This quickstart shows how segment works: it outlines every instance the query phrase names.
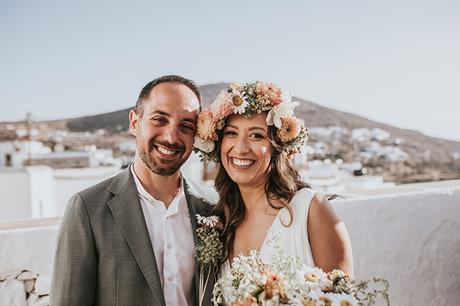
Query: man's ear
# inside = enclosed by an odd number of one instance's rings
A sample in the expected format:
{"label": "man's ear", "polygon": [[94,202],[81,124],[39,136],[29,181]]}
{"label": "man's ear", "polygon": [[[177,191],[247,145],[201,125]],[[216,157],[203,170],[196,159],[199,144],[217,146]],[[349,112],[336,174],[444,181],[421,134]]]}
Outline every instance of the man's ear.
{"label": "man's ear", "polygon": [[139,117],[137,113],[133,110],[131,110],[129,114],[129,129],[131,134],[135,136],[136,136],[137,128],[139,121]]}

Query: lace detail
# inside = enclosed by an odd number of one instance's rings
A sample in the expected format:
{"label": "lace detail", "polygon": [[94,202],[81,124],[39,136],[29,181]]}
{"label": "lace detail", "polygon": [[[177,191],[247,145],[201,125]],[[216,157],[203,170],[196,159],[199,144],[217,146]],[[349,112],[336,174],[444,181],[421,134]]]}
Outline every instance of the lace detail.
{"label": "lace detail", "polygon": [[[267,233],[267,235],[265,241],[267,246],[271,246],[276,249],[280,249],[281,247],[281,232],[280,230],[276,230],[276,232],[274,229],[270,228]],[[264,245],[263,243],[261,249],[262,249]]]}

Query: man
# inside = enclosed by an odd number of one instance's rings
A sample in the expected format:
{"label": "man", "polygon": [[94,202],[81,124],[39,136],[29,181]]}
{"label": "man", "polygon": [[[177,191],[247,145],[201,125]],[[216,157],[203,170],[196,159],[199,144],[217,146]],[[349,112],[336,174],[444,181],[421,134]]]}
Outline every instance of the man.
{"label": "man", "polygon": [[[148,83],[141,91],[136,106],[129,114],[130,131],[136,138],[137,149],[134,163],[118,175],[78,193],[71,198],[61,223],[57,244],[50,298],[50,304],[54,306],[85,305],[198,305],[199,266],[194,257],[196,238],[196,214],[209,215],[210,206],[196,193],[189,192],[198,188],[182,178],[179,169],[191,154],[201,99],[197,86],[191,81],[179,76],[163,76]],[[205,290],[204,305],[210,304],[213,285],[211,281]]]}

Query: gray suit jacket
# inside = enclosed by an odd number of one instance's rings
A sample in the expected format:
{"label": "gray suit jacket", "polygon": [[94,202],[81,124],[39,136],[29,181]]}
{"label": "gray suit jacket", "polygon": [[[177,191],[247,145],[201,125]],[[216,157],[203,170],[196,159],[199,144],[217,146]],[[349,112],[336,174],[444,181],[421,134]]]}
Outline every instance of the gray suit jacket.
{"label": "gray suit jacket", "polygon": [[[119,174],[74,195],[70,200],[60,225],[55,256],[50,297],[50,306],[119,305],[166,305],[155,258],[134,180],[129,167]],[[184,189],[190,213],[194,237],[196,244],[196,214],[208,216],[212,207],[202,199],[190,193],[188,183],[184,180]],[[205,291],[204,305],[211,305],[213,282],[211,281]],[[195,261],[195,304],[198,304],[199,265]]]}

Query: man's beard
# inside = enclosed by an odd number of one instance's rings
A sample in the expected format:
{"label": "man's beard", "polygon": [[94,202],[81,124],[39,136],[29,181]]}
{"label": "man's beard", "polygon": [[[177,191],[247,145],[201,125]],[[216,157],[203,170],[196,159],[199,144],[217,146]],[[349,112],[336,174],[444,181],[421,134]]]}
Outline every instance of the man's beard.
{"label": "man's beard", "polygon": [[[170,176],[176,173],[185,162],[186,160],[180,158],[177,162],[166,167],[159,166],[157,162],[155,162],[150,153],[145,150],[145,149],[142,145],[138,143],[138,147],[137,151],[140,158],[149,169],[154,173],[161,176]],[[150,152],[154,149],[153,142],[150,146]],[[175,147],[180,147],[183,153],[183,146],[177,146]]]}

